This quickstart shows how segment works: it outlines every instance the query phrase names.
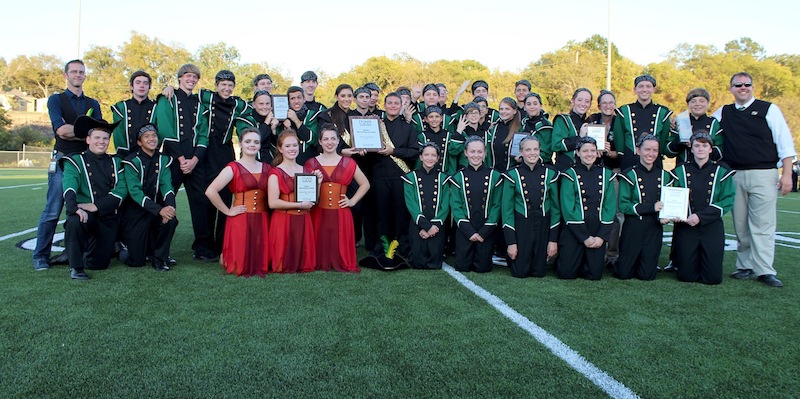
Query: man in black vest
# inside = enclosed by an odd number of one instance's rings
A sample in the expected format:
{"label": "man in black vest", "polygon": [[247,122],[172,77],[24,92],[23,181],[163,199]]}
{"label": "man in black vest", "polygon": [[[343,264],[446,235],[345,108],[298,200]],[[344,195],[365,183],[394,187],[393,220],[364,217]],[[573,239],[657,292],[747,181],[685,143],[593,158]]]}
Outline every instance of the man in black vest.
{"label": "man in black vest", "polygon": [[[67,81],[67,87],[64,92],[51,95],[48,100],[48,110],[55,137],[55,144],[48,172],[48,188],[45,207],[39,220],[36,247],[33,253],[33,265],[35,270],[39,271],[48,269],[51,262],[50,257],[53,238],[64,203],[62,186],[63,170],[59,162],[62,157],[79,153],[87,149],[87,144],[83,138],[76,138],[74,132],[74,124],[79,115],[91,115],[98,119],[102,119],[99,103],[94,99],[84,95],[82,87],[86,77],[84,63],[79,59],[68,61],[64,68],[64,77]],[[66,253],[54,259],[52,263],[66,263]]]}
{"label": "man in black vest", "polygon": [[[763,283],[772,287],[782,287],[783,283],[775,277],[776,273],[773,265],[775,242],[777,189],[785,196],[791,189],[792,160],[797,156],[790,131],[781,111],[775,104],[753,98],[753,79],[747,72],[740,72],[733,75],[730,82],[730,90],[736,101],[719,109],[713,115],[720,123],[725,135],[725,160],[736,172],[734,179],[736,194],[733,212],[733,219],[738,241],[736,271],[732,276],[737,279],[747,279],[754,275]],[[776,170],[779,164],[782,168],[780,179]]]}

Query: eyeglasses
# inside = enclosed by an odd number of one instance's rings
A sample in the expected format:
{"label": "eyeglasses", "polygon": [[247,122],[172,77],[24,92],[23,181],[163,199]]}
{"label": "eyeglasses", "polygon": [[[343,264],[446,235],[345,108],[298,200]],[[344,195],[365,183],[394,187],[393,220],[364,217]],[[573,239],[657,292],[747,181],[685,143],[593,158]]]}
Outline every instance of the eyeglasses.
{"label": "eyeglasses", "polygon": [[749,83],[736,83],[732,84],[733,87],[740,88],[744,86],[745,87],[750,87],[754,84],[747,82]]}

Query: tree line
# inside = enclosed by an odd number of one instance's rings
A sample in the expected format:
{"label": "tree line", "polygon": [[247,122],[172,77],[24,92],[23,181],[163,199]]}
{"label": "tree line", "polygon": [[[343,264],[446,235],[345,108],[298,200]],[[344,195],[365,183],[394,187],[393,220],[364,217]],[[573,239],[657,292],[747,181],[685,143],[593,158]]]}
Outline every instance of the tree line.
{"label": "tree line", "polygon": [[[571,94],[578,88],[587,87],[595,94],[606,87],[607,40],[601,36],[595,35],[583,41],[571,41],[561,48],[543,55],[518,72],[493,70],[474,59],[422,62],[406,54],[373,57],[337,76],[332,76],[323,71],[316,71],[320,77],[317,100],[327,105],[332,105],[336,86],[344,82],[356,87],[373,81],[387,93],[402,85],[410,86],[419,83],[445,83],[449,91],[448,101],[452,101],[460,84],[465,80],[485,79],[490,87],[489,105],[496,107],[503,97],[512,96],[516,80],[527,79],[542,97],[546,109],[551,115],[569,111]],[[776,103],[783,111],[797,143],[800,137],[800,54],[767,55],[763,46],[746,37],[727,42],[722,50],[712,45],[694,44],[681,44],[667,54],[663,61],[641,66],[623,55],[611,44],[612,91],[616,94],[618,106],[634,101],[633,79],[643,73],[653,74],[658,84],[654,99],[677,113],[686,109],[685,94],[693,88],[702,86],[712,94],[710,111],[733,100],[728,90],[730,75],[745,70],[754,76],[756,97]],[[105,46],[92,46],[83,56],[88,76],[84,88],[87,94],[98,99],[105,110],[113,103],[130,97],[128,78],[133,71],[143,69],[153,76],[151,97],[155,97],[165,85],[177,85],[175,73],[182,63],[192,62],[203,72],[198,87],[213,88],[214,73],[222,69],[230,69],[238,76],[234,94],[249,99],[253,92],[252,78],[259,73],[270,73],[276,88],[275,93],[283,93],[299,76],[290,77],[284,70],[272,67],[267,63],[242,63],[237,48],[222,42],[202,46],[193,54],[178,44],[164,42],[133,31],[130,38],[116,49]],[[39,54],[32,56],[18,56],[8,62],[0,57],[0,86],[4,90],[19,88],[36,97],[46,97],[63,89],[65,84],[62,74],[64,61],[53,55]],[[461,103],[471,99],[470,94],[461,97]],[[0,122],[0,134],[9,128]]]}

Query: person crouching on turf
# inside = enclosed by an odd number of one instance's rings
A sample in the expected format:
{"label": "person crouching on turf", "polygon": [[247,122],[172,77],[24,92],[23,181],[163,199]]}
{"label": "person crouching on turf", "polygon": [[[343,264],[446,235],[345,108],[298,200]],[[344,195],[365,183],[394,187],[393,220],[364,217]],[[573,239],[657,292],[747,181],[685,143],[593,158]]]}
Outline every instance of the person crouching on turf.
{"label": "person crouching on turf", "polygon": [[405,202],[411,216],[411,221],[409,227],[410,254],[409,261],[411,267],[417,269],[440,269],[443,261],[445,238],[444,223],[449,213],[449,200],[448,191],[445,186],[448,176],[440,170],[439,160],[441,155],[440,149],[436,143],[428,141],[422,145],[420,156],[421,165],[418,169],[403,176]]}
{"label": "person crouching on turf", "polygon": [[636,147],[639,158],[639,163],[617,175],[619,182],[619,209],[625,216],[620,242],[619,259],[613,267],[614,276],[620,279],[629,279],[633,277],[643,280],[652,280],[656,278],[658,262],[662,246],[663,232],[663,225],[670,221],[666,219],[659,219],[658,213],[664,206],[660,200],[662,187],[671,185],[672,178],[670,174],[655,164],[659,154],[659,142],[657,137],[651,134],[641,135]]}
{"label": "person crouching on turf", "polygon": [[175,194],[172,185],[171,168],[172,158],[158,152],[158,136],[156,127],[150,123],[140,128],[137,134],[137,150],[125,159],[124,175],[128,191],[128,196],[123,203],[120,212],[120,227],[122,238],[128,249],[128,257],[122,261],[129,266],[140,267],[145,264],[147,255],[151,256],[154,269],[158,271],[168,271],[171,259],[169,253],[172,239],[177,226]]}
{"label": "person crouching on turf", "polygon": [[559,172],[552,167],[543,165],[540,156],[540,142],[533,135],[522,139],[519,145],[523,163],[514,167],[507,172],[503,190],[502,203],[503,231],[507,245],[507,253],[511,261],[509,265],[513,276],[522,278],[530,276],[543,277],[546,273],[546,266],[548,259],[554,257],[558,250],[557,244],[561,217],[558,190],[558,182]]}
{"label": "person crouching on turf", "polygon": [[495,243],[495,231],[499,217],[502,178],[500,173],[484,165],[486,147],[482,137],[470,136],[465,143],[465,155],[469,163],[448,180],[451,184],[450,193],[452,205],[452,213],[458,229],[456,236],[456,270],[463,271],[490,272],[493,267],[492,259]]}
{"label": "person crouching on turf", "polygon": [[65,245],[70,267],[70,278],[77,280],[88,280],[89,276],[85,273],[85,269],[95,270],[108,268],[114,247],[118,224],[118,209],[127,192],[125,181],[122,175],[123,167],[121,159],[107,154],[111,133],[118,122],[110,124],[101,119],[95,119],[89,116],[79,116],[75,122],[74,133],[76,138],[85,138],[89,150],[64,158],[63,197],[66,205],[67,219],[65,223]]}
{"label": "person crouching on turf", "polygon": [[556,268],[559,279],[573,279],[581,275],[591,280],[599,280],[602,276],[604,268],[605,247],[610,235],[612,225],[616,210],[616,200],[613,182],[614,174],[611,170],[595,164],[598,154],[595,140],[589,137],[582,137],[577,143],[578,162],[564,172],[560,190],[561,210],[567,228],[559,238],[559,257]]}
{"label": "person crouching on turf", "polygon": [[694,159],[675,168],[672,172],[675,181],[674,186],[689,188],[689,217],[684,221],[676,220],[673,238],[674,253],[673,257],[677,272],[678,280],[686,282],[699,282],[705,284],[721,284],[725,235],[722,216],[731,210],[734,203],[735,191],[732,176],[735,172],[710,159],[713,149],[714,138],[704,130],[700,130],[690,138],[691,150]]}

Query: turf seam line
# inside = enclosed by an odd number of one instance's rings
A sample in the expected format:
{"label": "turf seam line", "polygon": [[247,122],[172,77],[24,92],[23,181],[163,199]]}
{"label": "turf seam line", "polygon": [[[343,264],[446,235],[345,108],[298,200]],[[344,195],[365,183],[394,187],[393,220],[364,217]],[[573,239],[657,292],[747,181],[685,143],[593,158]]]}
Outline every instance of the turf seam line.
{"label": "turf seam line", "polygon": [[46,182],[42,183],[30,184],[21,185],[11,186],[0,187],[0,190],[5,189],[21,188],[28,187],[39,186],[49,184]]}
{"label": "turf seam line", "polygon": [[[38,227],[34,227],[36,228],[31,228],[26,230],[15,233],[14,233],[0,237],[0,242],[12,238],[34,232],[38,230]],[[63,224],[66,220],[61,220],[57,223],[59,224]]]}
{"label": "turf seam line", "polygon": [[640,398],[637,394],[594,365],[557,338],[512,308],[499,298],[473,282],[446,263],[443,263],[443,269],[452,277],[462,285],[479,297],[483,299],[502,314],[527,332],[554,354],[595,384],[613,398]]}

